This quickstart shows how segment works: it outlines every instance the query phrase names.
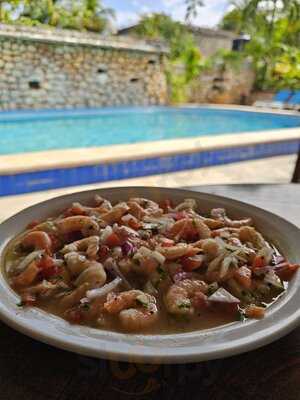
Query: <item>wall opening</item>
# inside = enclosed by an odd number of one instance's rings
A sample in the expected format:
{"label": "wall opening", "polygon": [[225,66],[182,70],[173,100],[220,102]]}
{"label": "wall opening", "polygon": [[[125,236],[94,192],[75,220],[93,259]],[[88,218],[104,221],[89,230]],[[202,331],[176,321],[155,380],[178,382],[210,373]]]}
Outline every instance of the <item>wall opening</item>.
{"label": "wall opening", "polygon": [[106,74],[107,72],[107,70],[103,68],[98,68],[97,71],[98,74]]}
{"label": "wall opening", "polygon": [[29,88],[37,90],[41,88],[41,85],[39,81],[37,80],[33,80],[28,82]]}
{"label": "wall opening", "polygon": [[131,78],[130,81],[131,83],[135,83],[139,82],[139,79],[137,78]]}
{"label": "wall opening", "polygon": [[152,59],[151,58],[148,62],[149,65],[155,65],[156,64],[156,60]]}

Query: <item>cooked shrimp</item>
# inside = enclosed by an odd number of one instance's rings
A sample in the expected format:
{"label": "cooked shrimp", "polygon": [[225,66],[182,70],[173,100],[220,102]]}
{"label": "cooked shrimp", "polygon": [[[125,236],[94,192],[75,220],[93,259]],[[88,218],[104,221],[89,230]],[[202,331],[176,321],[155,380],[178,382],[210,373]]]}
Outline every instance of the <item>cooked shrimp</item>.
{"label": "cooked shrimp", "polygon": [[21,245],[25,248],[32,248],[36,250],[44,250],[48,253],[52,252],[51,251],[52,245],[52,241],[48,234],[46,232],[40,231],[31,231],[24,236],[21,242]]}
{"label": "cooked shrimp", "polygon": [[233,236],[234,235],[238,235],[239,231],[239,228],[224,227],[222,228],[213,230],[211,233],[211,236],[214,237],[220,236],[221,237],[228,237],[228,238]]}
{"label": "cooked shrimp", "polygon": [[252,243],[252,245],[258,249],[260,249],[268,246],[262,235],[258,232],[252,227],[248,226],[244,226],[239,229],[239,238],[243,243],[247,242]]}
{"label": "cooked shrimp", "polygon": [[177,211],[190,210],[195,210],[197,206],[197,203],[195,199],[185,199],[184,201],[175,207],[176,212]]}
{"label": "cooked shrimp", "polygon": [[75,283],[76,286],[80,286],[84,283],[89,283],[90,287],[93,288],[99,287],[103,286],[106,281],[106,273],[104,269],[102,264],[95,261],[89,261],[87,260],[85,264],[88,267],[83,271],[82,271],[76,280]]}
{"label": "cooked shrimp", "polygon": [[163,214],[163,210],[161,209],[157,203],[151,200],[143,198],[131,198],[130,197],[129,202],[133,202],[136,203],[142,207],[145,211],[145,212],[148,216],[152,215],[153,216],[160,216]]}
{"label": "cooked shrimp", "polygon": [[65,254],[64,258],[66,262],[68,271],[69,271],[72,276],[76,276],[78,275],[87,268],[86,266],[87,258],[83,255],[76,252],[72,252]]}
{"label": "cooked shrimp", "polygon": [[83,235],[84,236],[89,236],[95,234],[99,232],[99,226],[97,222],[92,218],[87,216],[72,216],[63,219],[56,222],[56,225],[58,229],[61,234],[68,234],[68,233],[80,231]]}
{"label": "cooked shrimp", "polygon": [[55,284],[47,281],[48,280],[43,280],[43,281],[35,285],[25,289],[25,290],[21,293],[25,295],[29,294],[45,298],[51,297],[53,295],[58,291],[62,289],[67,289],[66,285],[60,282],[56,283]]}
{"label": "cooked shrimp", "polygon": [[114,223],[119,221],[123,215],[127,213],[129,209],[128,205],[124,202],[121,202],[115,206],[110,210],[103,214],[101,217],[104,221],[110,224]]}
{"label": "cooked shrimp", "polygon": [[209,228],[213,230],[218,229],[224,227],[224,222],[221,220],[209,218],[201,217],[202,222],[208,226]]}
{"label": "cooked shrimp", "polygon": [[183,314],[193,314],[198,305],[200,305],[199,299],[202,298],[203,300],[203,306],[206,299],[205,293],[207,292],[207,285],[204,281],[196,280],[186,279],[173,284],[169,289],[166,294],[164,298],[164,302],[167,309],[169,313],[182,315]]}
{"label": "cooked shrimp", "polygon": [[168,247],[162,247],[160,246],[156,247],[156,251],[157,251],[163,255],[167,260],[172,260],[185,256],[192,256],[198,253],[199,253],[200,249],[184,243],[178,243],[177,245]]}
{"label": "cooked shrimp", "polygon": [[148,214],[146,212],[137,202],[133,201],[128,201],[128,203],[127,203],[129,207],[129,213],[131,214],[139,220],[140,220],[144,219],[142,218]]}
{"label": "cooked shrimp", "polygon": [[84,298],[86,293],[90,286],[89,283],[86,282],[74,290],[69,294],[67,294],[62,298],[60,302],[60,307],[61,305],[62,309],[67,309],[73,307],[74,305],[79,303],[82,298]]}
{"label": "cooked shrimp", "polygon": [[107,212],[112,208],[111,204],[107,201],[103,201],[101,205],[94,207],[83,206],[82,204],[78,203],[73,203],[71,208],[67,210],[70,214],[77,215],[99,216]]}
{"label": "cooked shrimp", "polygon": [[225,209],[221,208],[211,209],[211,216],[215,219],[220,221],[224,223],[224,226],[226,226],[234,228],[239,228],[243,226],[250,225],[252,224],[252,220],[251,218],[247,218],[240,220],[231,220],[226,214]]}
{"label": "cooked shrimp", "polygon": [[95,195],[95,196],[94,200],[97,206],[98,207],[102,206],[101,207],[106,209],[107,211],[113,208],[110,201],[101,197],[100,195]]}
{"label": "cooked shrimp", "polygon": [[[106,274],[102,265],[96,261],[87,259],[84,255],[75,252],[66,253],[64,257],[67,264],[67,269],[72,276],[75,277],[79,275],[76,282],[77,286],[81,284],[86,278],[91,284],[93,279],[96,285],[96,281],[101,283],[100,286],[105,283],[106,279]],[[91,277],[94,276],[94,278]]]}
{"label": "cooked shrimp", "polygon": [[198,218],[183,218],[175,223],[169,231],[169,233],[174,239],[178,240],[182,238],[187,239],[193,238],[197,236],[198,239],[204,239],[210,237],[210,230],[208,226]]}
{"label": "cooked shrimp", "polygon": [[12,279],[12,284],[17,287],[21,286],[27,286],[32,284],[36,279],[40,271],[36,262],[37,261],[32,261],[23,272],[18,275]]}
{"label": "cooked shrimp", "polygon": [[206,253],[208,260],[211,260],[215,258],[218,254],[220,250],[220,247],[217,241],[211,238],[210,238],[202,241],[202,245],[201,247],[205,255]]}
{"label": "cooked shrimp", "polygon": [[107,300],[104,305],[104,309],[110,314],[119,314],[119,318],[122,325],[127,331],[138,331],[146,328],[156,322],[158,315],[158,311],[155,297],[139,290],[130,290],[119,294],[111,293],[107,296]]}
{"label": "cooked shrimp", "polygon": [[76,241],[67,245],[65,245],[61,251],[62,254],[66,254],[71,252],[86,251],[87,256],[91,259],[95,259],[99,250],[99,237],[97,236],[91,236],[80,240]]}

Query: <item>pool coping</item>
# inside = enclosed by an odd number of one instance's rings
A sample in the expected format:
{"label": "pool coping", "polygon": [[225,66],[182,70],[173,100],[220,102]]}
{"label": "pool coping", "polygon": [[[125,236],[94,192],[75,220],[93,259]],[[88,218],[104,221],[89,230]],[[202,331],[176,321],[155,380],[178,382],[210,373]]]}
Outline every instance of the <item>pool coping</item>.
{"label": "pool coping", "polygon": [[76,167],[111,163],[115,163],[123,161],[147,159],[155,157],[162,157],[171,156],[175,154],[189,154],[236,147],[244,147],[270,143],[276,143],[300,140],[300,127],[291,128],[261,131],[235,134],[227,134],[215,136],[205,136],[189,138],[148,142],[141,142],[132,144],[70,149],[44,151],[0,156],[0,175],[10,175],[27,172],[50,170],[61,168],[71,168]]}

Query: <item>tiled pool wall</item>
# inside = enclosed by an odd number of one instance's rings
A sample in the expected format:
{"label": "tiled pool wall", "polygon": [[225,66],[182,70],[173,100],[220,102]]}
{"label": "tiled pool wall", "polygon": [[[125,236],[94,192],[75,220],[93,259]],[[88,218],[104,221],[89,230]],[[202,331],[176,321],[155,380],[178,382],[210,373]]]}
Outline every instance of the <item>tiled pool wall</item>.
{"label": "tiled pool wall", "polygon": [[15,173],[15,174],[0,175],[0,196],[19,194],[65,187],[104,182],[159,174],[219,165],[280,155],[285,155],[297,153],[300,145],[300,139],[281,141],[266,143],[261,143],[194,152],[189,152],[180,154],[164,155],[141,159],[120,161],[109,163],[97,163],[93,165],[77,166],[36,171]]}

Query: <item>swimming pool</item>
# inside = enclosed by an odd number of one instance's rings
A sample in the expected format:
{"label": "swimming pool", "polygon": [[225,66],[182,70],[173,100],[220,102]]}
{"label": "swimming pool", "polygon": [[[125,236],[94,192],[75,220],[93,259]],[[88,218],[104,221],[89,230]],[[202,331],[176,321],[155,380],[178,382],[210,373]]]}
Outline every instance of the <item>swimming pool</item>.
{"label": "swimming pool", "polygon": [[232,133],[251,132],[298,127],[300,126],[300,116],[221,109],[215,108],[195,107],[146,107],[134,107],[124,108],[107,108],[91,110],[7,112],[0,113],[0,155],[50,150],[106,146],[117,144],[125,144],[173,139],[220,135]]}

